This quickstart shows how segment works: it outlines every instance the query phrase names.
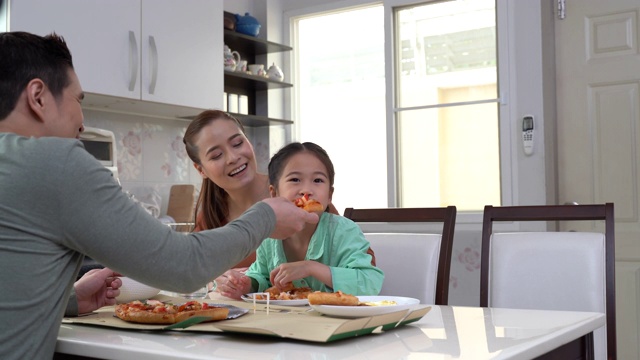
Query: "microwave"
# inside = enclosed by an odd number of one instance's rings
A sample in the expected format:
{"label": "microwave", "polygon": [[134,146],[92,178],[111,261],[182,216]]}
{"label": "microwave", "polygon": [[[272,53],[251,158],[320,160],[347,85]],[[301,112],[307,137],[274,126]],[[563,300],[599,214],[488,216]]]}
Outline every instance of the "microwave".
{"label": "microwave", "polygon": [[90,127],[85,127],[83,132],[79,136],[80,141],[84,144],[85,150],[92,155],[104,166],[111,171],[115,179],[119,182],[117,166],[117,151],[114,133],[111,131],[103,129]]}

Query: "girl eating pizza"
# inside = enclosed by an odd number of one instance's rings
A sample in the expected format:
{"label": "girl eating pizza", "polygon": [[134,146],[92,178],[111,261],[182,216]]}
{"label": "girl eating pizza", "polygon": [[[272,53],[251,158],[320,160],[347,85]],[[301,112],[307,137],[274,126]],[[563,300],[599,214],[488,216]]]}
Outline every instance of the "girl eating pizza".
{"label": "girl eating pizza", "polygon": [[[238,299],[244,294],[254,292],[262,292],[273,286],[279,289],[294,287],[308,287],[313,290],[327,292],[342,292],[355,295],[377,295],[381,288],[384,277],[383,271],[371,264],[372,257],[367,252],[369,245],[358,225],[345,217],[317,210],[320,220],[317,224],[308,224],[303,230],[284,240],[266,239],[257,250],[257,258],[245,273],[235,272],[226,277],[225,281],[218,282],[218,291],[225,296]],[[319,209],[326,209],[332,198],[335,171],[332,162],[324,149],[311,142],[300,143],[296,142],[284,147],[272,157],[268,167],[270,185],[269,190],[272,197],[281,196],[295,202],[302,198],[306,201],[314,200],[323,204]]]}

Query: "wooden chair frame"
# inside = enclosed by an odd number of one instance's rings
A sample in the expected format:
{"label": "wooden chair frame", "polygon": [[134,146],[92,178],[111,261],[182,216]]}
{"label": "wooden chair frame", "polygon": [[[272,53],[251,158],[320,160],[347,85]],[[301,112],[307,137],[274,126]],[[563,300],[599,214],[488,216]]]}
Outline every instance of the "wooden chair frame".
{"label": "wooden chair frame", "polygon": [[617,355],[616,342],[615,282],[615,238],[614,203],[605,204],[581,205],[549,205],[527,206],[505,206],[501,207],[485,206],[483,219],[481,265],[480,294],[480,307],[487,307],[489,294],[489,266],[490,242],[493,222],[500,221],[582,221],[605,220],[605,246],[606,290],[605,300],[607,335],[607,359],[615,359]]}
{"label": "wooden chair frame", "polygon": [[392,208],[362,209],[346,208],[344,212],[344,216],[357,223],[364,222],[442,222],[443,226],[442,231],[436,283],[436,291],[434,301],[436,305],[448,305],[448,298],[451,258],[456,217],[457,210],[455,206],[447,206],[449,207],[431,208]]}

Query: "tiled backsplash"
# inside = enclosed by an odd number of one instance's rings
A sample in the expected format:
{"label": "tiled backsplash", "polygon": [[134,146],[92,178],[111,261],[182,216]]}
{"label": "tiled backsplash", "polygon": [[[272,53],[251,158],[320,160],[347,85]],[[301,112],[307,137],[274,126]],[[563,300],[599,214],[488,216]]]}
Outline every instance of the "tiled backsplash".
{"label": "tiled backsplash", "polygon": [[[175,184],[194,184],[199,193],[202,180],[186,153],[182,139],[189,122],[107,112],[84,109],[85,125],[113,131],[116,139],[118,172],[123,189],[135,195],[138,200],[147,203],[160,203],[160,216],[165,215],[171,186]],[[265,172],[270,156],[270,145],[277,151],[284,141],[280,138],[272,144],[268,143],[269,135],[269,127],[264,128],[246,128],[247,135],[254,146],[260,172]]]}

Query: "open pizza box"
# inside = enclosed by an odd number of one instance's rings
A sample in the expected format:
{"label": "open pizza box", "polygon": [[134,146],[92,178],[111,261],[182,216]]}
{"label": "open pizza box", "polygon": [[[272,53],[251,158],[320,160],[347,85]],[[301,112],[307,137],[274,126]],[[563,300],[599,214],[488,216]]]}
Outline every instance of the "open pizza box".
{"label": "open pizza box", "polygon": [[[431,307],[427,305],[417,304],[408,309],[384,314],[357,318],[341,318],[324,315],[313,310],[308,306],[279,306],[259,304],[228,300],[205,300],[211,304],[231,307],[235,313],[239,312],[243,315],[234,318],[220,321],[199,323],[199,318],[193,318],[174,325],[151,325],[126,322],[114,316],[114,306],[104,307],[88,315],[64,318],[63,323],[85,324],[135,330],[153,330],[164,331],[169,330],[220,333],[245,333],[314,342],[329,342],[342,339],[386,331],[417,321],[430,311]],[[170,301],[177,304],[184,302],[184,299],[171,297],[164,295],[160,295],[153,298],[160,301]]]}

